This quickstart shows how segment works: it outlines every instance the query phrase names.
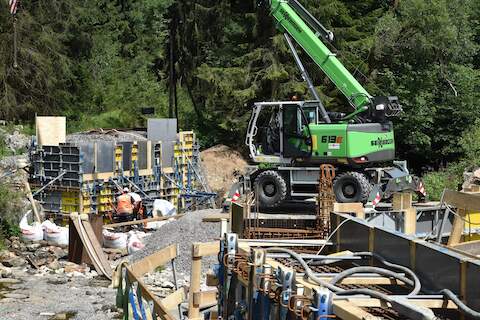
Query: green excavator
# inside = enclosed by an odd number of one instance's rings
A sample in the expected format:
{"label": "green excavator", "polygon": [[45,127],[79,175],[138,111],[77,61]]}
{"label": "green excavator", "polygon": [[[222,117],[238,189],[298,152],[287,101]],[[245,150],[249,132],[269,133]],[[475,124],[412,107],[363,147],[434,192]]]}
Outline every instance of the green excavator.
{"label": "green excavator", "polygon": [[[318,193],[319,165],[329,163],[335,165],[336,175],[333,188],[338,202],[358,202],[377,201],[390,197],[392,193],[407,190],[420,191],[421,181],[410,174],[404,161],[395,161],[395,145],[393,125],[389,118],[397,115],[403,110],[396,96],[372,96],[366,90],[344,66],[326,44],[333,40],[333,33],[326,28],[296,0],[270,0],[259,2],[259,5],[266,7],[275,19],[279,30],[283,33],[289,47],[313,98],[311,101],[293,101],[261,102],[255,103],[248,127],[245,141],[254,165],[247,168],[247,174],[242,177],[242,182],[232,188],[231,193],[238,195],[247,189],[254,190],[262,207],[275,207],[287,200],[314,198]],[[344,95],[353,109],[352,113],[327,112],[315,88],[295,49],[292,39],[301,47]]]}

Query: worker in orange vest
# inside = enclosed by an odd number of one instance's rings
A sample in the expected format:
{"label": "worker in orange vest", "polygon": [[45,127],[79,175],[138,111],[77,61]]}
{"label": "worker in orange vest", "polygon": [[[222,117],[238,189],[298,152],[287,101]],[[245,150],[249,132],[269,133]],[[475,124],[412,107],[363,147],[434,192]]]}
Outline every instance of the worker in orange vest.
{"label": "worker in orange vest", "polygon": [[129,194],[129,190],[128,188],[124,188],[122,192],[122,194],[117,197],[117,208],[116,206],[117,218],[118,222],[122,222],[129,221],[133,220],[134,202],[132,198]]}

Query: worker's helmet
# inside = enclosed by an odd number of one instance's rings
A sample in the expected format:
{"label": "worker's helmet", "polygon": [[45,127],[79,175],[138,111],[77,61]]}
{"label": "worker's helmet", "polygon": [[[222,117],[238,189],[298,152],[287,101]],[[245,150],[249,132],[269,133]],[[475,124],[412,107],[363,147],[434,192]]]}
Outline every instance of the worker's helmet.
{"label": "worker's helmet", "polygon": [[123,188],[123,193],[128,193],[129,192],[129,188],[128,187],[124,187],[126,188]]}

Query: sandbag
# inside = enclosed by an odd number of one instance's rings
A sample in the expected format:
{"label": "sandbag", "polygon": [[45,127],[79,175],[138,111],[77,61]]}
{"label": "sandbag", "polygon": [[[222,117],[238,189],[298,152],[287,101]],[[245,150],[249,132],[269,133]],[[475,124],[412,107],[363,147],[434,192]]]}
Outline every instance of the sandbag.
{"label": "sandbag", "polygon": [[44,235],[44,240],[58,246],[64,246],[68,245],[69,241],[69,232],[67,227],[64,227],[58,226],[54,223],[48,220],[47,220],[42,223],[42,224]]}
{"label": "sandbag", "polygon": [[32,226],[28,224],[28,218],[27,220],[28,215],[33,211],[30,210],[26,213],[25,213],[21,220],[19,224],[19,227],[21,231],[21,238],[25,241],[39,241],[43,240],[44,235],[43,231],[42,226],[41,224],[37,222],[33,222]]}
{"label": "sandbag", "polygon": [[103,230],[102,235],[103,233],[103,245],[105,248],[122,249],[126,248],[127,246],[127,234],[123,233],[117,233],[111,232],[107,230]]}
{"label": "sandbag", "polygon": [[137,234],[133,233],[134,234],[130,234],[128,241],[127,248],[128,254],[131,254],[138,251],[143,249],[145,246],[143,242],[142,242]]}
{"label": "sandbag", "polygon": [[153,205],[153,216],[172,216],[176,215],[176,208],[171,202],[161,199],[155,199]]}

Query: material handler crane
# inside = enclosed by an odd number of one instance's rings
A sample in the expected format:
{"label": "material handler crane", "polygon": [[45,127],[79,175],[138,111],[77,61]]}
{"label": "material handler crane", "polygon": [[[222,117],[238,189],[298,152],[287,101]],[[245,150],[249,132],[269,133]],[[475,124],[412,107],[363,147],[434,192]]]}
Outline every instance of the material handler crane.
{"label": "material handler crane", "polygon": [[[326,163],[334,164],[336,171],[336,177],[334,181],[334,191],[338,202],[365,202],[376,197],[389,198],[393,192],[419,189],[419,180],[410,174],[404,161],[395,162],[395,143],[393,125],[389,118],[398,115],[402,109],[396,96],[372,96],[344,66],[326,44],[333,40],[333,33],[325,27],[296,0],[267,0],[259,1],[259,5],[265,6],[276,21],[277,27],[284,35],[304,79],[315,100],[309,101],[293,101],[261,102],[255,103],[249,123],[245,142],[248,147],[251,158],[256,165],[249,167],[245,180],[248,186],[256,191],[261,207],[276,207],[285,200],[311,198],[317,194],[319,175],[319,164]],[[326,111],[313,84],[294,47],[292,39],[301,47],[344,95],[354,110],[349,114]]]}

